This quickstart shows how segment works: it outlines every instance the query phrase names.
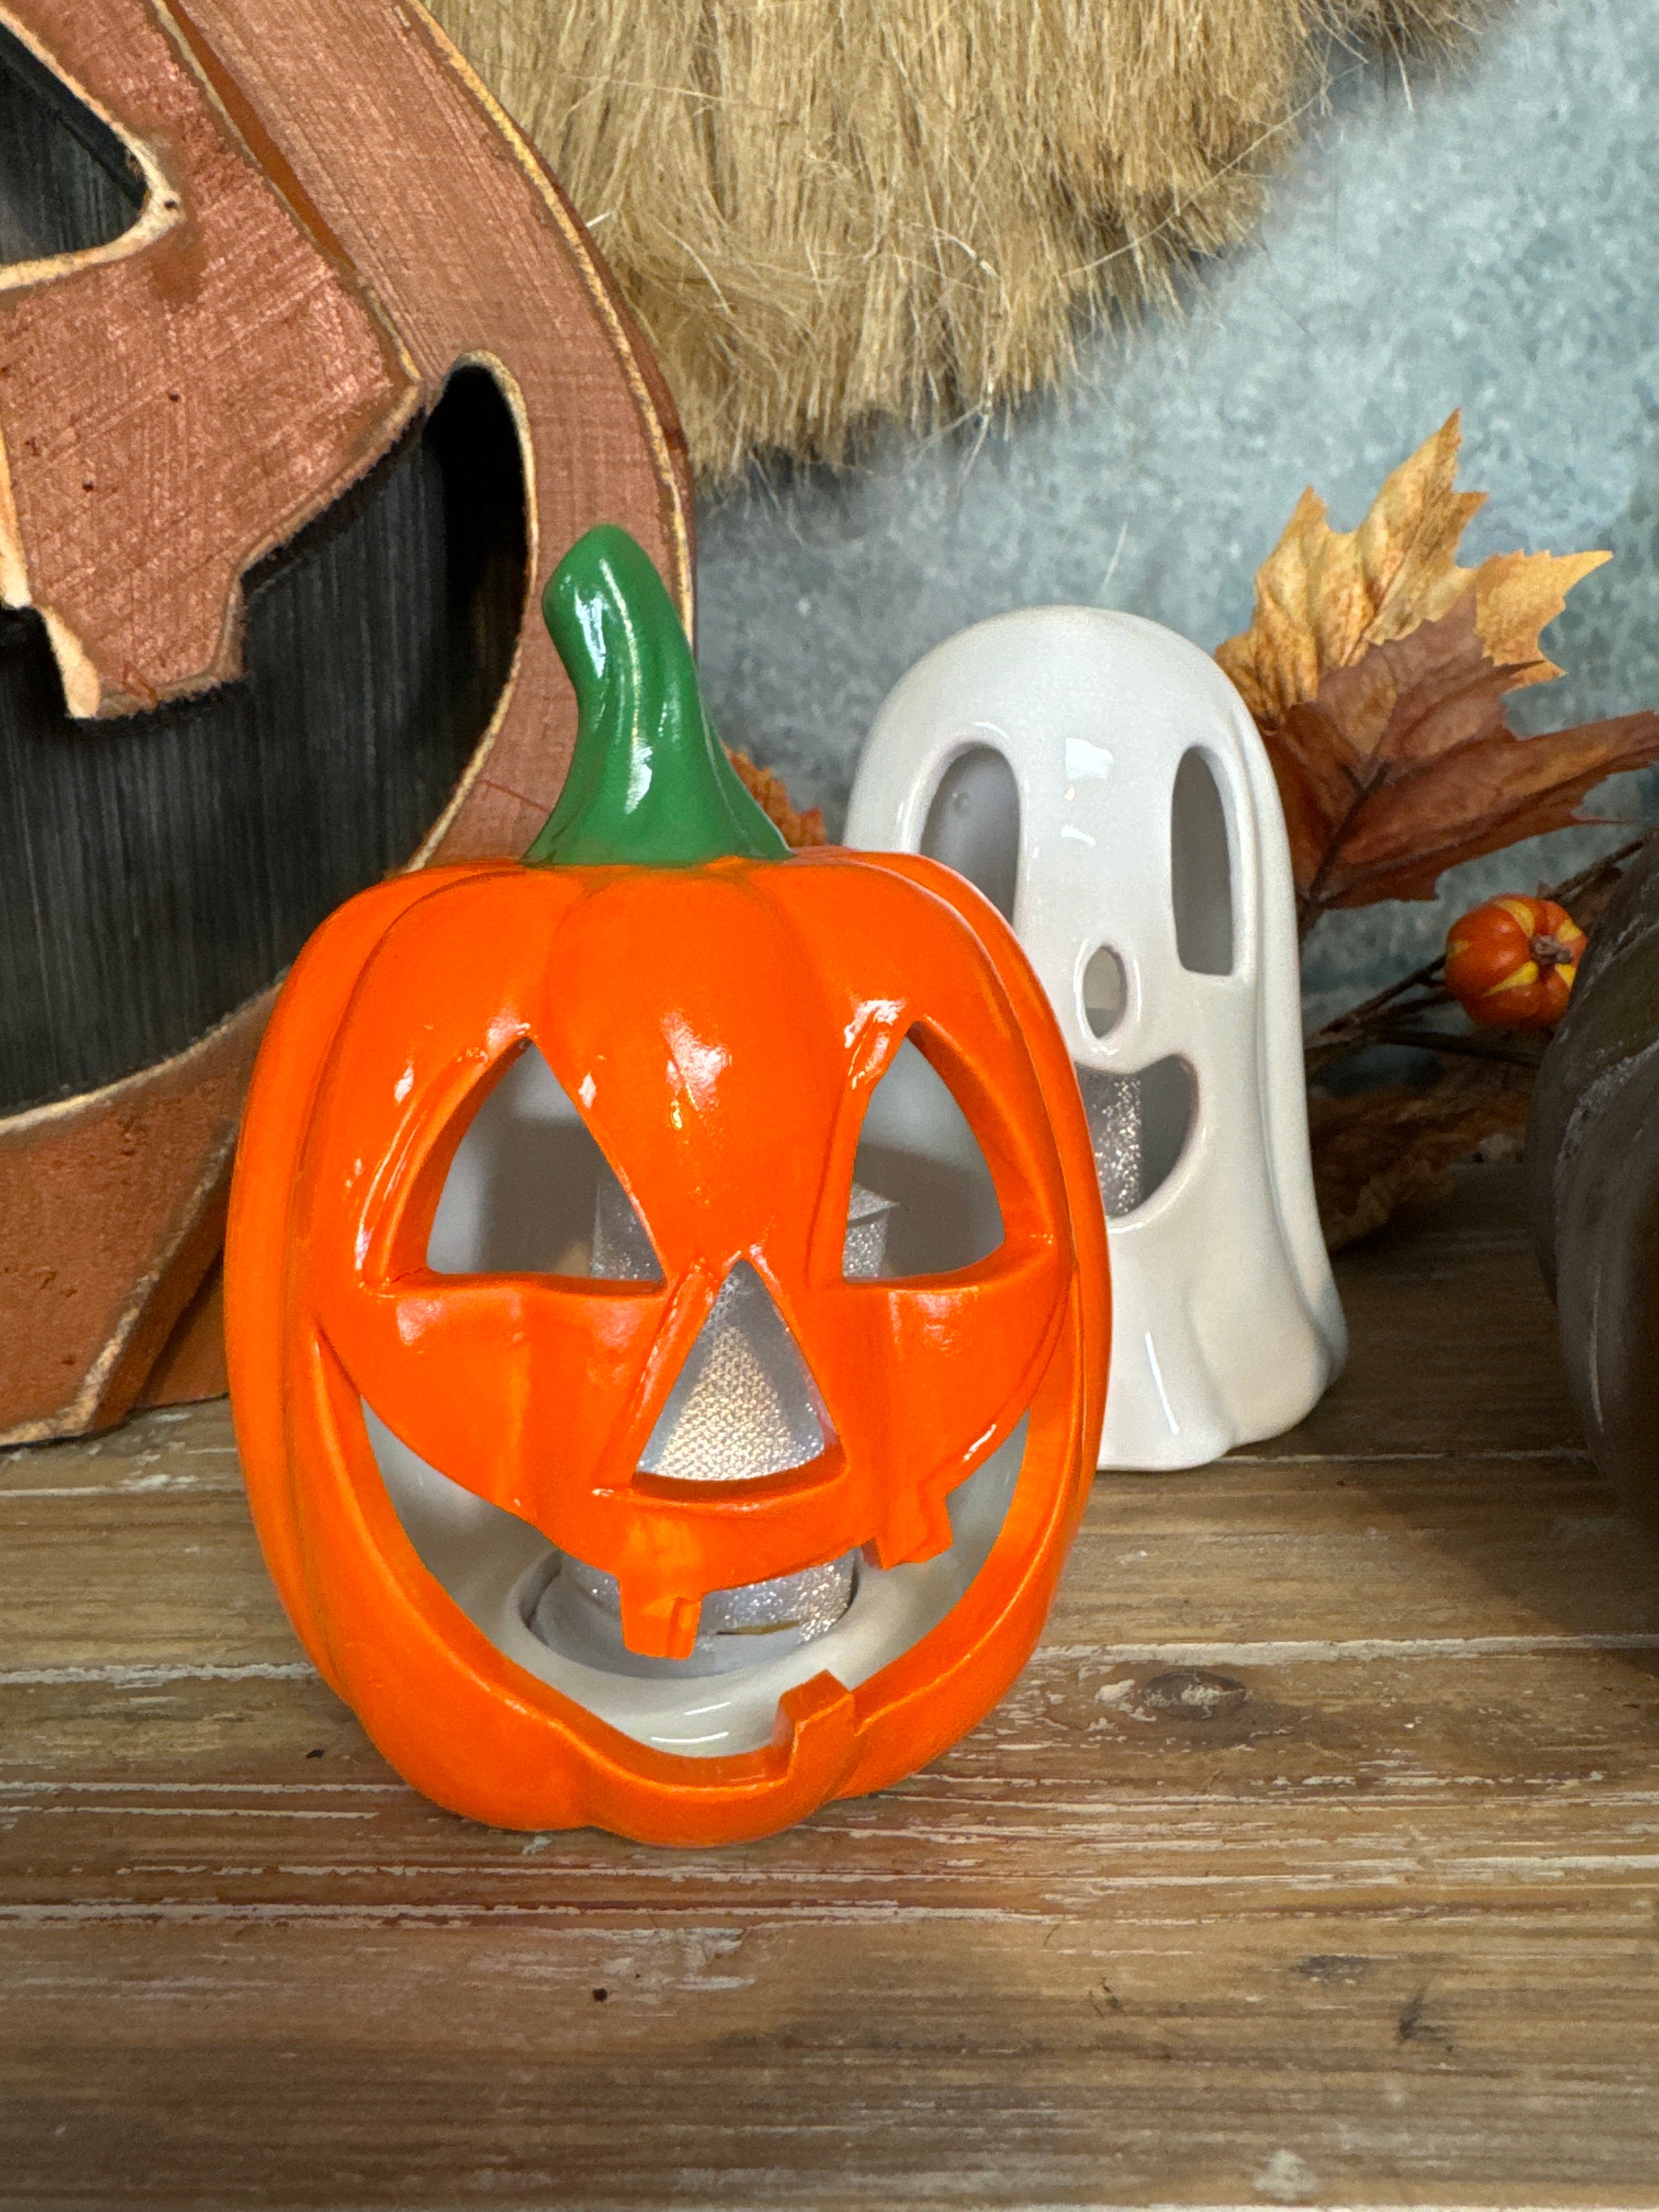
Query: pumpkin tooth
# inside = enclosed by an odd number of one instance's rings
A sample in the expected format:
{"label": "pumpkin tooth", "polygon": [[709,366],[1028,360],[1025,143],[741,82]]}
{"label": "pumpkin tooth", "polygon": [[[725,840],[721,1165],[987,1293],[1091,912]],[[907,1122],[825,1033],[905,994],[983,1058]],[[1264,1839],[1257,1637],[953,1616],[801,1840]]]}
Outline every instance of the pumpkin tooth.
{"label": "pumpkin tooth", "polygon": [[940,1498],[919,1492],[891,1503],[886,1525],[875,1547],[883,1569],[925,1562],[948,1551],[953,1539],[947,1507]]}
{"label": "pumpkin tooth", "polygon": [[619,1579],[622,1637],[629,1650],[641,1656],[683,1660],[690,1657],[695,1646],[702,1607],[700,1597],[640,1589],[631,1578]]}

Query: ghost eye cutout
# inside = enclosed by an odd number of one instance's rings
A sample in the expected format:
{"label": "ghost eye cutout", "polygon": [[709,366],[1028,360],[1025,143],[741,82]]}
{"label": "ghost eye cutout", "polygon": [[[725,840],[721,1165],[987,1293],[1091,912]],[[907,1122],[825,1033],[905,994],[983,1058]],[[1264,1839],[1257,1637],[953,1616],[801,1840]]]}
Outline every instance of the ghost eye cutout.
{"label": "ghost eye cutout", "polygon": [[1231,974],[1235,967],[1232,866],[1225,805],[1213,769],[1203,750],[1193,747],[1183,755],[1174,780],[1170,823],[1171,890],[1177,952],[1182,966],[1192,973],[1219,975]]}
{"label": "ghost eye cutout", "polygon": [[652,1282],[662,1280],[662,1271],[644,1223],[586,1123],[534,1043],[525,1048],[477,1113],[451,1164],[429,1234],[426,1262],[438,1273],[541,1273]]}
{"label": "ghost eye cutout", "polygon": [[989,1256],[1003,1242],[1004,1224],[991,1173],[974,1131],[947,1083],[908,1036],[871,1096],[860,1132],[844,1245],[843,1273],[848,1280],[903,1278],[947,1273],[976,1265]]}
{"label": "ghost eye cutout", "polygon": [[976,744],[958,754],[946,769],[932,801],[920,842],[921,853],[949,866],[971,881],[1012,924],[1018,875],[1021,824],[1018,788],[1011,766],[1002,753],[992,745]]}

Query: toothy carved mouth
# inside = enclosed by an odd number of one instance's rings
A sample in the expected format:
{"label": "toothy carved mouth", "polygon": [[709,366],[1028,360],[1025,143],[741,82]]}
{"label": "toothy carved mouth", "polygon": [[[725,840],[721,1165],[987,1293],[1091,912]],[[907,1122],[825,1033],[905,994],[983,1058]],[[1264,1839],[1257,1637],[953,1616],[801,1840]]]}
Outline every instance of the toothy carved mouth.
{"label": "toothy carved mouth", "polygon": [[376,1464],[399,1520],[422,1563],[483,1635],[508,1658],[635,1741],[693,1758],[763,1748],[772,1738],[780,1696],[823,1671],[851,1689],[879,1671],[937,1626],[963,1596],[1000,1534],[1024,1464],[1026,1421],[947,1501],[953,1540],[946,1552],[928,1562],[881,1571],[857,1557],[765,1583],[709,1595],[694,1652],[682,1662],[647,1657],[629,1650],[600,1571],[562,1555],[532,1525],[477,1497],[417,1457],[364,1402],[362,1412]]}

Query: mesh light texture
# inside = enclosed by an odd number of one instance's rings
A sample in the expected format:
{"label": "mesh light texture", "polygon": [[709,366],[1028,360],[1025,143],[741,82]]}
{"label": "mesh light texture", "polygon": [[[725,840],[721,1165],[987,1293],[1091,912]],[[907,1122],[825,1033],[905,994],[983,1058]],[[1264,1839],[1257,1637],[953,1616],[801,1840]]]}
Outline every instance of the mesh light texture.
{"label": "mesh light texture", "polygon": [[1103,1204],[1109,1219],[1131,1212],[1146,1195],[1144,1174],[1141,1084],[1135,1075],[1122,1076],[1080,1066],[1077,1072],[1085,1111]]}
{"label": "mesh light texture", "polygon": [[760,1478],[804,1464],[822,1454],[825,1440],[811,1377],[781,1316],[755,1269],[745,1261],[732,1269],[678,1379],[639,1462],[646,1473],[682,1481],[723,1481]]}
{"label": "mesh light texture", "polygon": [[[844,1613],[854,1594],[857,1556],[853,1553],[842,1559],[793,1575],[708,1594],[702,1605],[694,1652],[712,1637],[793,1629],[802,1643],[825,1633]],[[567,1557],[560,1571],[588,1600],[616,1619],[621,1617],[618,1584],[610,1574]]]}
{"label": "mesh light texture", "polygon": [[[804,1464],[825,1449],[827,1426],[809,1370],[770,1294],[752,1265],[742,1261],[727,1276],[640,1459],[642,1471],[684,1482],[756,1480]],[[696,1644],[702,1647],[710,1637],[793,1629],[802,1642],[824,1633],[844,1613],[854,1590],[857,1558],[853,1555],[797,1573],[709,1594],[703,1601]],[[617,1179],[606,1170],[597,1188],[591,1273],[617,1279],[652,1279],[660,1273],[645,1226]],[[843,1247],[843,1272],[849,1279],[876,1279],[882,1273],[892,1202],[854,1184]],[[560,1571],[583,1595],[614,1618],[620,1618],[619,1589],[611,1574],[567,1556]]]}

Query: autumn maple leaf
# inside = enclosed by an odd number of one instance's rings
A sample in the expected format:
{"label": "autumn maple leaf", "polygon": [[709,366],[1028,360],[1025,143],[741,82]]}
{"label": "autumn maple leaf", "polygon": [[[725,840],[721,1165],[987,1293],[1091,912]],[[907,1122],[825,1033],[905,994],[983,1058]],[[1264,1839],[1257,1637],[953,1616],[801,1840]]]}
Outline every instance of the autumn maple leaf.
{"label": "autumn maple leaf", "polygon": [[1538,641],[1574,584],[1610,555],[1496,554],[1473,569],[1457,566],[1456,545],[1485,495],[1454,490],[1461,418],[1456,413],[1385,482],[1369,514],[1353,532],[1334,532],[1312,489],[1304,492],[1277,548],[1258,572],[1252,625],[1216,653],[1261,729],[1284,804],[1304,933],[1325,910],[1391,898],[1430,899],[1443,870],[1526,837],[1571,824],[1585,793],[1609,775],[1659,760],[1659,715],[1647,711],[1522,739],[1507,725],[1504,701],[1510,692],[1560,674]]}

